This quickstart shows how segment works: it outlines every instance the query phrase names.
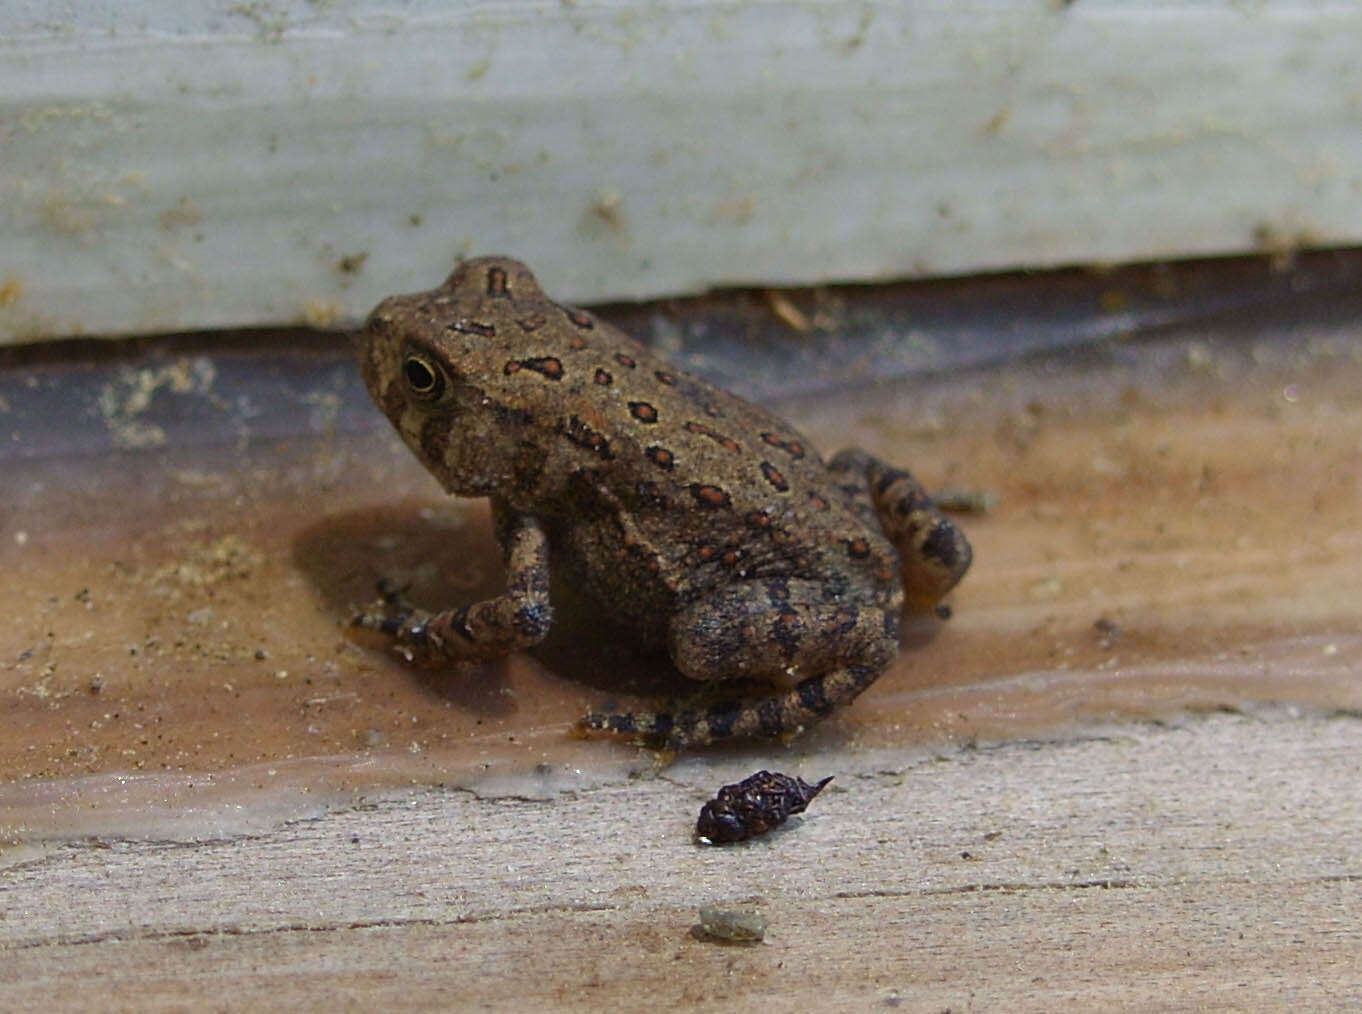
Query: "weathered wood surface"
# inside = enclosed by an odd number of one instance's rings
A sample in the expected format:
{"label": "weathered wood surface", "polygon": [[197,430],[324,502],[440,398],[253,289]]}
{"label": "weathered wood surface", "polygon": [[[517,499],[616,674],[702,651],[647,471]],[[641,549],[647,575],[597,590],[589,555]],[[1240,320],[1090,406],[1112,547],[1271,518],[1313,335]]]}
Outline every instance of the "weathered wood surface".
{"label": "weathered wood surface", "polygon": [[[288,442],[254,416],[234,420],[221,406],[271,404],[268,369],[233,387],[234,356],[144,362],[104,380],[59,389],[40,365],[14,385],[0,432],[14,449],[0,506],[0,769],[0,836],[27,842],[0,854],[0,1009],[592,1008],[1008,1010],[1349,1009],[1362,1003],[1362,841],[1356,756],[1362,743],[1362,535],[1362,313],[1338,304],[1339,328],[1272,327],[1110,348],[1101,354],[945,377],[938,384],[860,389],[841,401],[789,404],[821,448],[856,443],[999,495],[1001,507],[968,523],[979,555],[950,624],[918,642],[860,700],[792,747],[688,760],[653,778],[624,780],[633,752],[562,735],[582,710],[618,690],[593,677],[635,667],[587,616],[562,624],[559,646],[462,679],[426,677],[339,638],[338,625],[379,574],[410,573],[428,601],[466,600],[499,573],[484,516],[436,499],[428,475],[361,427],[331,429],[345,389],[314,361],[284,371]],[[719,786],[763,765],[835,781],[787,831],[741,848],[701,849],[689,836],[700,804]],[[701,904],[755,904],[771,923],[764,944],[718,946],[689,935]],[[21,399],[32,388],[60,407],[61,460],[45,461]],[[221,418],[257,436],[216,448],[174,438],[174,420]],[[124,439],[111,451],[74,441],[94,418]],[[563,792],[544,801],[490,797],[537,793],[541,768]]]}
{"label": "weathered wood surface", "polygon": [[[699,765],[682,765],[662,777],[549,802],[481,800],[468,793],[427,791],[293,825],[260,837],[191,846],[130,843],[61,846],[44,860],[8,870],[0,881],[0,1006],[5,1009],[364,1008],[632,1009],[653,1008],[987,1010],[1193,1009],[1346,1009],[1362,1001],[1362,816],[1356,779],[1362,724],[1356,716],[1256,717],[1221,714],[1168,726],[1124,726],[1076,739],[949,751],[909,761],[889,755],[826,755],[817,772],[838,776],[807,816],[765,840],[724,850],[695,845],[690,830],[715,775]],[[771,922],[765,943],[749,947],[703,942],[690,934],[699,904],[755,904]]]}

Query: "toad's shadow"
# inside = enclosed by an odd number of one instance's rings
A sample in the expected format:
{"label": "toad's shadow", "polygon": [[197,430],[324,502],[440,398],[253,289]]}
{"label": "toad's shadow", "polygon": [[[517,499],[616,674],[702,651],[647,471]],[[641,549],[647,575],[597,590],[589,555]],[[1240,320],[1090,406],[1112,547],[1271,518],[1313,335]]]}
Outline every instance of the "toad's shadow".
{"label": "toad's shadow", "polygon": [[[303,530],[292,543],[293,563],[314,587],[325,608],[341,623],[376,600],[380,578],[396,584],[413,604],[433,611],[460,606],[499,594],[505,586],[502,562],[485,502],[451,501],[434,505],[421,501],[407,501],[331,515]],[[553,580],[551,594],[556,616],[549,638],[529,653],[558,677],[614,696],[671,697],[693,691],[694,685],[679,674],[665,656],[645,652],[624,629],[605,624],[596,609],[566,581]],[[462,674],[456,666],[444,670],[401,666],[427,692],[470,713],[487,716],[509,714],[515,707],[506,693],[507,675],[504,662],[493,662]],[[382,649],[382,639],[359,635],[355,640],[374,647],[374,658],[393,658]]]}

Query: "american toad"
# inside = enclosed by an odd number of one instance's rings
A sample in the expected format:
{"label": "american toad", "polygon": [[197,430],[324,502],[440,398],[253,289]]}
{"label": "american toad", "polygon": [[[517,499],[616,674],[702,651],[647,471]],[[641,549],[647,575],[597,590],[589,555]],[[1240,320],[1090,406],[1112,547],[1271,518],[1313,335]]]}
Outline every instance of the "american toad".
{"label": "american toad", "polygon": [[659,713],[591,714],[580,721],[581,730],[637,736],[677,749],[729,738],[790,735],[852,700],[878,677],[896,655],[902,607],[930,611],[963,576],[972,558],[968,542],[912,476],[853,448],[825,463],[802,435],[767,411],[678,370],[593,314],[552,302],[524,264],[496,257],[467,261],[437,290],[387,298],[373,312],[360,335],[363,374],[373,398],[412,450],[450,494],[490,498],[507,569],[507,590],[496,598],[434,614],[412,609],[390,594],[384,606],[355,616],[354,625],[387,634],[409,659],[435,666],[487,660],[538,643],[551,628],[550,561],[610,617],[635,631],[644,644],[666,649],[681,674],[700,682],[747,679],[780,685],[754,696]]}

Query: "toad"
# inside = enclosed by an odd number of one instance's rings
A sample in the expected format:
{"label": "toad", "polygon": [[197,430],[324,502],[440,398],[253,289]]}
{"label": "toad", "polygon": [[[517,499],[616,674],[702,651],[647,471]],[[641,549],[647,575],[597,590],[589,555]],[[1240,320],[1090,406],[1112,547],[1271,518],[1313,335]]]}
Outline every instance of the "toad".
{"label": "toad", "polygon": [[897,654],[902,612],[935,610],[971,564],[970,544],[911,475],[855,448],[824,461],[805,437],[768,411],[682,371],[591,313],[553,302],[524,265],[506,257],[467,260],[436,290],[387,298],[372,312],[360,335],[360,356],[367,389],[414,454],[451,495],[489,498],[507,572],[506,592],[487,600],[434,613],[412,608],[395,593],[353,619],[354,626],[379,632],[415,663],[440,667],[488,660],[541,642],[552,625],[549,568],[560,570],[608,618],[633,631],[644,645],[665,650],[683,676],[707,684],[737,680],[763,689],[652,712],[588,714],[578,725],[583,732],[631,736],[676,750],[732,738],[791,736],[852,700],[875,681]]}

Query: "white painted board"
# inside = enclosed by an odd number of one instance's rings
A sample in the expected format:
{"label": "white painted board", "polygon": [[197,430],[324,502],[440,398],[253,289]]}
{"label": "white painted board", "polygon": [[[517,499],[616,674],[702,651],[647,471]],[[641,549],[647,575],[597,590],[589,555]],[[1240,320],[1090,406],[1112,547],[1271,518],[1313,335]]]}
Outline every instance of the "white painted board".
{"label": "white painted board", "polygon": [[1362,240],[1362,4],[1276,0],[1201,2],[1109,0],[888,3],[835,0],[421,2],[131,3],[39,4],[0,0],[0,340],[354,320],[385,294],[434,285],[461,255],[505,251],[532,262],[550,292],[578,301],[657,296],[733,284],[788,285],[1235,253],[1281,245],[1350,245]]}

